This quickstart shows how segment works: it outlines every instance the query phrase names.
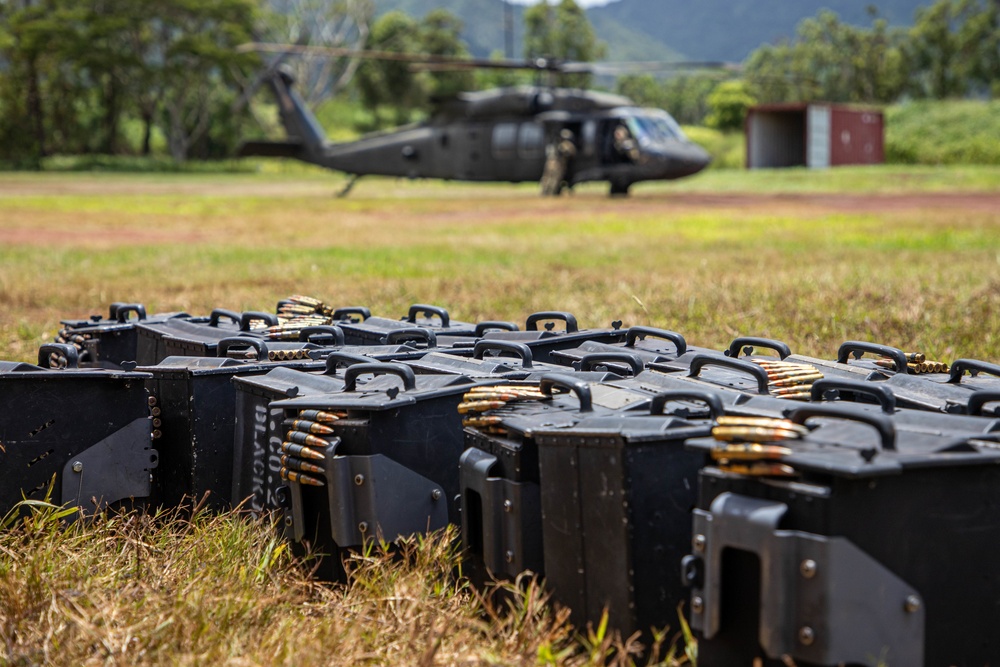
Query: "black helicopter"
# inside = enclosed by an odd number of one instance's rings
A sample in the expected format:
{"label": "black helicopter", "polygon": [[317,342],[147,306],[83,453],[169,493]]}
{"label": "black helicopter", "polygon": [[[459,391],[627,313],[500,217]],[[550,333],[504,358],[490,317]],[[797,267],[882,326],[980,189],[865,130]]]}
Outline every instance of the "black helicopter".
{"label": "black helicopter", "polygon": [[[276,96],[287,140],[278,142],[258,141],[244,143],[239,152],[243,156],[289,157],[355,176],[343,193],[362,175],[377,175],[471,181],[536,182],[542,178],[548,148],[567,138],[574,143],[574,156],[566,164],[565,182],[569,186],[588,181],[608,181],[611,195],[626,195],[632,184],[644,181],[675,179],[695,174],[711,163],[710,154],[687,138],[677,123],[665,110],[638,107],[625,97],[604,93],[539,85],[521,86],[463,93],[441,103],[426,121],[364,136],[355,141],[332,144],[326,139],[324,131],[295,90],[291,74],[279,67],[273,67],[265,80]],[[570,71],[568,65],[530,60],[512,67]],[[488,61],[477,66],[497,66],[496,61]]]}

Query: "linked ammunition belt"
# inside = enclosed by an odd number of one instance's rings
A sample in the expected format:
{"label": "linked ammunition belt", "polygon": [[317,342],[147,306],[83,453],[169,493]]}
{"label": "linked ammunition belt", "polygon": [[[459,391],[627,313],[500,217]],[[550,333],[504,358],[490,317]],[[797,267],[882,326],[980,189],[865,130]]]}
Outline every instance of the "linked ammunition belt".
{"label": "linked ammunition belt", "polygon": [[[332,317],[334,308],[313,297],[301,295],[292,295],[283,301],[277,311],[279,324],[268,327],[265,331],[267,339],[277,341],[298,340],[300,332],[303,328],[314,326],[328,325],[333,323]],[[285,359],[271,359],[272,361]]]}
{"label": "linked ammunition belt", "polygon": [[285,440],[281,446],[281,467],[279,472],[281,479],[311,486],[325,486],[325,481],[316,475],[325,475],[325,470],[320,464],[326,460],[326,451],[329,446],[339,443],[339,439],[329,425],[344,418],[346,414],[315,410],[300,410],[297,419],[284,420],[283,424],[287,429]]}
{"label": "linked ammunition belt", "polygon": [[[55,342],[61,344],[66,344],[71,345],[76,348],[78,355],[82,358],[84,354],[86,341],[92,340],[93,336],[91,333],[78,333],[69,327],[63,327],[58,333]],[[64,355],[57,352],[53,352],[49,354],[49,368],[64,369],[69,365],[69,361]]]}
{"label": "linked ammunition belt", "polygon": [[726,416],[720,416],[712,430],[712,436],[721,443],[712,450],[711,456],[721,470],[731,473],[752,476],[792,477],[797,474],[793,468],[781,463],[783,457],[793,453],[786,443],[800,439],[809,432],[805,427],[785,419]]}
{"label": "linked ammunition belt", "polygon": [[313,359],[314,357],[310,354],[310,350],[305,348],[298,349],[282,350],[268,350],[268,360],[273,361],[283,361],[300,360]]}
{"label": "linked ammunition belt", "polygon": [[824,377],[823,373],[810,364],[796,363],[774,360],[767,360],[755,359],[753,361],[764,368],[768,376],[770,393],[775,396],[786,399],[808,401],[810,397],[813,382]]}
{"label": "linked ammunition belt", "polygon": [[491,386],[477,387],[464,394],[462,403],[458,404],[458,411],[463,417],[463,426],[474,427],[493,434],[506,434],[507,430],[500,426],[506,414],[512,412],[508,407],[509,403],[521,401],[550,399],[536,386],[499,385]]}
{"label": "linked ammunition belt", "polygon": [[[910,374],[943,373],[948,373],[951,369],[946,363],[934,361],[928,361],[923,353],[906,353],[907,369]],[[896,365],[894,361],[886,357],[882,357],[874,362],[877,366],[891,370],[896,370]]]}

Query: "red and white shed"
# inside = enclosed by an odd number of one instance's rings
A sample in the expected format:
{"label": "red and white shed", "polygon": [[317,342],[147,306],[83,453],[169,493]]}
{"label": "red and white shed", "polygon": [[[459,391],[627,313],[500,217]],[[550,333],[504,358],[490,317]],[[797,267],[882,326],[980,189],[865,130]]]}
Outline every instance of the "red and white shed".
{"label": "red and white shed", "polygon": [[884,162],[884,120],[881,111],[829,104],[798,104],[759,105],[749,109],[745,123],[747,169],[803,166],[818,168],[845,165],[879,164]]}

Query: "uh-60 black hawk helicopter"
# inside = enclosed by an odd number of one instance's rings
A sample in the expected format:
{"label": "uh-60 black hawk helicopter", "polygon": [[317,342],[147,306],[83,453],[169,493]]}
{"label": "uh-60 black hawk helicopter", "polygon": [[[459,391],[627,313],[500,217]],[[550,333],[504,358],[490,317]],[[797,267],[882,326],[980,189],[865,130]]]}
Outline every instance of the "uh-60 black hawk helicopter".
{"label": "uh-60 black hawk helicopter", "polygon": [[[240,155],[289,157],[355,176],[341,194],[345,194],[359,176],[374,175],[470,181],[535,182],[542,180],[547,161],[561,141],[572,141],[572,157],[564,159],[562,178],[567,186],[590,181],[608,181],[611,195],[626,195],[633,184],[644,181],[676,179],[694,174],[705,168],[712,159],[704,149],[687,138],[675,120],[663,109],[637,107],[627,98],[611,94],[541,85],[512,87],[464,93],[440,102],[427,120],[342,143],[329,143],[321,126],[295,90],[291,74],[272,63],[264,79],[276,96],[287,141],[250,141],[241,146]],[[539,59],[535,61],[506,61],[430,57],[437,70],[449,67],[501,67],[557,72],[593,71],[593,66],[586,63],[561,63]],[[246,46],[261,50],[280,50],[287,55],[297,47],[254,44]],[[381,53],[373,56],[427,62],[428,58]],[[360,53],[337,49],[325,49],[340,55]]]}

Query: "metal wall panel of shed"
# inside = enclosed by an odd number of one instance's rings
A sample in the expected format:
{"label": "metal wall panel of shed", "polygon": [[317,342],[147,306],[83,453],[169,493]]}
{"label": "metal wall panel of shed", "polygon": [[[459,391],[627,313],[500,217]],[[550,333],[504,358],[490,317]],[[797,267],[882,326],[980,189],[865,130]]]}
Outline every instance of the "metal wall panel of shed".
{"label": "metal wall panel of shed", "polygon": [[806,114],[804,108],[792,110],[769,110],[751,109],[748,114],[747,123],[747,167],[751,169],[802,166],[806,165]]}
{"label": "metal wall panel of shed", "polygon": [[809,105],[807,112],[807,158],[806,163],[809,168],[828,168],[831,164],[831,108],[827,106]]}
{"label": "metal wall panel of shed", "polygon": [[832,108],[830,145],[831,143],[830,160],[832,165],[871,164],[880,164],[884,162],[884,151],[883,134],[884,126],[882,114],[878,111]]}

